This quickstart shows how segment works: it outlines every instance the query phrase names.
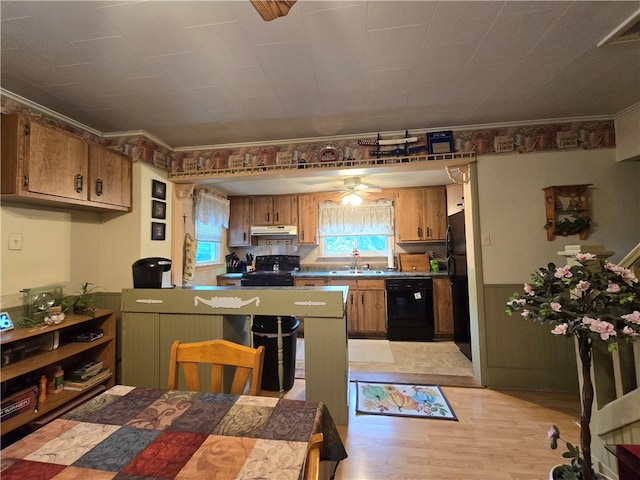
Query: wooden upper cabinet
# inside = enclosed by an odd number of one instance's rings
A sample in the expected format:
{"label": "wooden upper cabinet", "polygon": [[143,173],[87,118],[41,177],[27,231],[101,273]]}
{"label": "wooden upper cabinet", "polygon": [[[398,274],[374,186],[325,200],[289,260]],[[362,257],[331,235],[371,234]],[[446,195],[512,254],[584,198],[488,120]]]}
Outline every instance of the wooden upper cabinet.
{"label": "wooden upper cabinet", "polygon": [[446,194],[444,186],[403,189],[398,189],[394,198],[395,207],[396,239],[398,243],[437,241],[444,241],[446,233]]}
{"label": "wooden upper cabinet", "polygon": [[292,225],[297,223],[297,196],[293,195],[280,195],[278,196],[258,196],[252,197],[252,225]]}
{"label": "wooden upper cabinet", "polygon": [[89,187],[89,199],[92,201],[126,207],[131,207],[131,201],[132,167],[131,162],[126,156],[102,146],[98,145],[90,145],[90,153],[89,164],[91,183]]}
{"label": "wooden upper cabinet", "polygon": [[298,243],[301,244],[314,245],[318,244],[318,207],[319,203],[318,196],[314,194],[304,194],[298,196]]}
{"label": "wooden upper cabinet", "polygon": [[3,199],[10,200],[96,210],[101,211],[128,211],[131,207],[131,167],[129,159],[114,152],[108,152],[119,158],[117,162],[102,160],[96,163],[101,176],[105,178],[103,192],[108,192],[107,196],[101,199],[95,196],[89,157],[89,143],[82,138],[38,122],[33,121],[20,114],[2,115],[2,185],[1,190]]}
{"label": "wooden upper cabinet", "polygon": [[251,245],[250,227],[251,213],[251,197],[230,197],[230,211],[228,237],[228,246],[247,246]]}

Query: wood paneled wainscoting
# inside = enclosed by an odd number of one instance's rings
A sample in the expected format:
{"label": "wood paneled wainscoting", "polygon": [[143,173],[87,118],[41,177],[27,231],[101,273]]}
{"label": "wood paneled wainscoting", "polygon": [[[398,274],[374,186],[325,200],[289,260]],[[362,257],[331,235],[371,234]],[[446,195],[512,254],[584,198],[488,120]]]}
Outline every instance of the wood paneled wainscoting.
{"label": "wood paneled wainscoting", "polygon": [[510,295],[523,289],[523,284],[488,284],[484,286],[485,304],[485,324],[480,326],[480,339],[485,338],[485,344],[481,349],[482,384],[493,389],[512,389],[563,392],[578,392],[578,379],[574,346],[571,340],[551,334],[552,326],[546,324],[534,323],[517,314],[510,316],[505,312],[506,303]]}

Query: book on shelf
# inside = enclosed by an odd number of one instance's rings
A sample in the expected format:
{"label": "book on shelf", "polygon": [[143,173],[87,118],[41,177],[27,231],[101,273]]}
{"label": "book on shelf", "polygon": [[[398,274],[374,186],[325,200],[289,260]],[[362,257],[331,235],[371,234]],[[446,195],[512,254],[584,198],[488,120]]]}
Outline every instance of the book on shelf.
{"label": "book on shelf", "polygon": [[102,329],[97,329],[93,330],[62,335],[65,342],[91,342],[99,339],[103,337],[104,333]]}
{"label": "book on shelf", "polygon": [[105,368],[98,373],[83,381],[65,380],[64,385],[64,389],[69,390],[82,391],[100,383],[112,376],[111,369]]}
{"label": "book on shelf", "polygon": [[98,360],[93,360],[72,366],[65,371],[65,376],[67,377],[87,375],[87,374],[96,373],[103,369],[103,362]]}
{"label": "book on shelf", "polygon": [[103,368],[101,364],[100,368],[84,373],[68,373],[63,376],[67,380],[77,382],[83,382],[88,380],[94,376],[102,372]]}

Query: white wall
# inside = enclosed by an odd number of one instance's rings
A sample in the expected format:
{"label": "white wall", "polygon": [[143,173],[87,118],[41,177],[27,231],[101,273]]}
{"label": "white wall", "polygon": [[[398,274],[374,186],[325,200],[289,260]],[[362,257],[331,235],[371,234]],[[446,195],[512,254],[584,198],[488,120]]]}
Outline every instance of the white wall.
{"label": "white wall", "polygon": [[[99,214],[79,211],[73,212],[55,208],[46,208],[22,204],[11,204],[3,202],[0,211],[0,261],[2,266],[0,274],[0,302],[3,306],[18,305],[22,302],[21,289],[57,284],[66,286],[65,291],[71,293],[79,288],[79,284],[86,281],[98,284],[100,280],[100,270],[95,253],[100,247],[101,243]],[[22,250],[8,250],[10,232],[22,235]]]}
{"label": "white wall", "polygon": [[[621,260],[640,240],[640,162],[616,162],[615,149],[598,149],[516,155],[483,155],[478,158],[478,188],[481,235],[490,237],[490,245],[482,246],[484,284],[521,283],[529,279],[530,273],[551,261],[558,263],[564,261],[556,254],[569,244],[602,244],[615,253],[611,261]],[[581,241],[578,236],[557,237],[547,242],[544,226],[546,220],[543,188],[554,185],[589,184],[594,184],[590,187],[592,228],[586,239]]]}
{"label": "white wall", "polygon": [[[3,308],[20,305],[22,301],[21,289],[63,284],[66,295],[79,290],[80,283],[89,282],[99,286],[102,291],[116,292],[133,286],[131,264],[139,258],[157,256],[171,258],[171,218],[172,184],[168,182],[161,171],[147,164],[135,163],[133,167],[133,210],[128,213],[103,213],[20,204],[3,203],[0,207],[0,304]],[[167,223],[167,239],[163,241],[151,241],[151,179],[167,182],[167,220],[158,220]],[[8,250],[10,233],[21,233],[23,241],[22,250]]]}
{"label": "white wall", "polygon": [[[123,215],[113,213],[105,215],[102,227],[103,243],[100,258],[102,270],[102,285],[106,291],[118,292],[123,288],[133,288],[133,283],[131,266],[138,259],[148,257],[158,257],[171,258],[171,218],[173,191],[173,184],[167,182],[165,173],[154,167],[144,163],[138,162],[133,164],[132,179],[133,183],[132,212]],[[158,180],[167,184],[167,220],[151,219],[151,186],[153,180]],[[152,221],[166,223],[166,241],[151,241],[151,225]]]}

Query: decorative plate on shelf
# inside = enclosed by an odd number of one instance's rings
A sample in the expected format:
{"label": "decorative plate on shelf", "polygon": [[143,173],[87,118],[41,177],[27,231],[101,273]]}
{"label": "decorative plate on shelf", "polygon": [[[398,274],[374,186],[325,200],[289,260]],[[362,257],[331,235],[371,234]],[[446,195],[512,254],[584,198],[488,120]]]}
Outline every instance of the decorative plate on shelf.
{"label": "decorative plate on shelf", "polygon": [[318,162],[328,162],[337,161],[339,156],[337,149],[333,145],[329,144],[322,149],[320,151],[318,155]]}

